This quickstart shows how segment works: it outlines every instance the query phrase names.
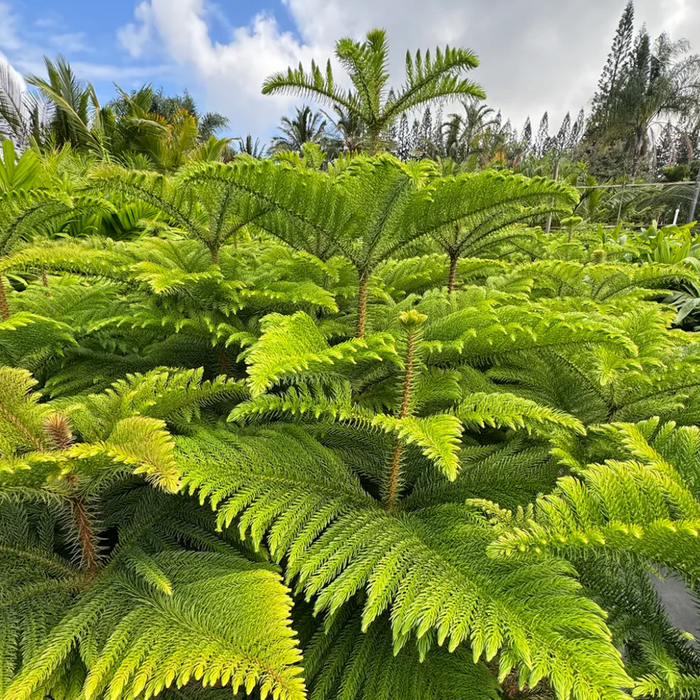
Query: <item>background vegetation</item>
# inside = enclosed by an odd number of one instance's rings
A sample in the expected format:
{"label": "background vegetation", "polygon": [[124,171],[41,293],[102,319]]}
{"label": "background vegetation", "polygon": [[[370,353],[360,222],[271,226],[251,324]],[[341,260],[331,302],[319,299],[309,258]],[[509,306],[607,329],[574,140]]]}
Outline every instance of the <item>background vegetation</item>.
{"label": "background vegetation", "polygon": [[[481,87],[465,77],[478,63],[470,51],[450,48],[408,56],[401,90],[388,86],[386,35],[376,29],[363,42],[341,39],[336,50],[351,87],[340,86],[331,68],[290,69],[265,81],[264,92],[289,91],[325,102],[326,114],[304,106],[284,122],[269,154],[253,137],[218,138],[224,117],[200,113],[188,95],[170,98],[147,86],[103,106],[63,60],[47,61],[47,78],[30,78],[37,92],[25,93],[9,70],[0,77],[3,127],[0,191],[0,695],[5,700],[92,700],[272,697],[287,700],[387,700],[695,698],[700,694],[700,655],[691,631],[675,627],[654,582],[661,576],[681,582],[691,601],[700,593],[700,304],[695,222],[667,221],[678,205],[689,215],[692,186],[652,190],[649,180],[689,177],[694,161],[697,61],[667,37],[651,43],[645,29],[634,38],[631,4],[623,16],[589,119],[568,120],[553,139],[546,124],[519,139],[483,104]],[[444,120],[429,111],[448,100],[464,99],[464,112]],[[675,144],[673,169],[659,170],[660,143]],[[660,115],[672,119],[661,132],[653,129]]]}

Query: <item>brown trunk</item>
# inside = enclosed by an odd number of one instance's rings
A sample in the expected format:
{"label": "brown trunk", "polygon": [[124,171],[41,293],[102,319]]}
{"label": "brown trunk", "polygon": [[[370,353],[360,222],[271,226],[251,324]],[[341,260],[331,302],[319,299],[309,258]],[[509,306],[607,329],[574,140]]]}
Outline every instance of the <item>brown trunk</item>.
{"label": "brown trunk", "polygon": [[[98,573],[98,558],[93,535],[93,530],[92,525],[85,501],[78,493],[69,498],[71,506],[73,519],[76,526],[77,534],[81,550],[81,568],[87,572],[91,579]],[[69,474],[66,478],[67,483],[77,492],[79,481],[78,475],[73,474]]]}
{"label": "brown trunk", "polygon": [[365,273],[360,275],[358,293],[358,306],[357,337],[362,339],[365,335],[366,317],[366,313],[368,293],[369,275]]}
{"label": "brown trunk", "polygon": [[70,499],[74,521],[77,529],[78,538],[81,548],[81,567],[92,577],[98,572],[98,566],[97,553],[93,539],[92,524],[85,504],[82,498],[75,496]]}
{"label": "brown trunk", "polygon": [[47,287],[49,286],[46,271],[43,267],[42,269],[42,283],[45,288],[49,288]]}
{"label": "brown trunk", "polygon": [[452,294],[455,288],[457,269],[459,259],[459,255],[451,254],[450,257],[450,264],[448,282],[448,293]]}
{"label": "brown trunk", "polygon": [[[415,346],[415,330],[409,330],[404,385],[402,401],[399,417],[401,419],[405,418],[408,413],[413,371]],[[393,452],[388,483],[387,496],[387,510],[391,512],[395,508],[396,500],[398,496],[400,480],[400,461],[402,449],[402,445],[398,443]]]}
{"label": "brown trunk", "polygon": [[211,261],[212,265],[218,266],[219,262],[219,252],[218,248],[213,247],[209,249],[210,251]]}
{"label": "brown trunk", "polygon": [[219,348],[219,356],[220,374],[228,376],[229,365],[228,364],[228,359],[225,348]]}
{"label": "brown trunk", "polygon": [[[79,477],[72,473],[67,475],[66,480],[75,493],[68,499],[71,505],[73,520],[76,526],[78,541],[80,545],[81,557],[80,567],[86,572],[91,579],[97,575],[99,567],[97,551],[93,536],[93,526],[84,499],[77,493],[79,482]],[[73,436],[69,424],[65,418],[59,414],[55,414],[46,418],[43,425],[45,433],[52,443],[54,447],[60,450],[67,450],[73,442]]]}
{"label": "brown trunk", "polygon": [[10,317],[10,312],[7,299],[6,292],[2,276],[0,276],[0,316],[3,321],[7,321]]}

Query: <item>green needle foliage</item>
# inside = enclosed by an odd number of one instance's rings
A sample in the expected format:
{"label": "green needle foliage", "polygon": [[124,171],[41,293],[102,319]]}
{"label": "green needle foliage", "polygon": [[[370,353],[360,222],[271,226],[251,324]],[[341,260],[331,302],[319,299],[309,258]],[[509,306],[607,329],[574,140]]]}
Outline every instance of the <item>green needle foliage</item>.
{"label": "green needle foliage", "polygon": [[226,397],[225,382],[201,382],[201,374],[159,372],[127,378],[102,395],[87,395],[77,400],[41,403],[29,374],[20,369],[2,368],[0,410],[3,512],[0,551],[3,563],[1,635],[4,660],[0,681],[4,698],[34,698],[37,694],[62,697],[115,698],[158,695],[164,688],[186,686],[190,681],[251,689],[258,683],[262,692],[288,698],[303,698],[298,652],[289,619],[291,600],[273,567],[245,559],[235,539],[215,535],[209,514],[177,496],[180,476],[167,423],[185,423],[198,416],[201,406]]}
{"label": "green needle foliage", "polygon": [[675,576],[693,600],[700,590],[700,346],[695,335],[674,326],[676,311],[663,300],[692,287],[696,276],[693,266],[648,261],[646,242],[631,236],[622,244],[583,229],[548,233],[524,226],[573,211],[578,197],[569,185],[499,171],[446,176],[431,162],[362,155],[325,164],[320,150],[305,146],[302,155],[190,165],[172,176],[101,164],[70,183],[25,166],[37,181],[13,171],[0,201],[0,275],[4,281],[0,325],[0,698],[11,700],[218,700],[225,697],[331,700],[433,700],[695,698],[700,684],[700,655],[687,630],[676,626],[652,576]]}
{"label": "green needle foliage", "polygon": [[368,33],[364,43],[347,38],[340,39],[336,44],[335,56],[349,75],[353,88],[345,89],[336,83],[329,59],[325,72],[313,61],[308,72],[302,66],[269,76],[263,84],[263,94],[290,93],[317,100],[346,111],[349,119],[358,121],[366,132],[367,150],[374,155],[380,150],[382,135],[403,114],[445,99],[458,97],[483,98],[484,94],[478,85],[462,77],[462,73],[478,66],[478,59],[471,51],[455,48],[436,49],[433,56],[427,50],[424,55],[419,51],[413,56],[407,51],[405,63],[405,81],[399,92],[389,91],[388,43],[385,30],[375,29]]}
{"label": "green needle foliage", "polygon": [[324,260],[338,253],[352,263],[358,274],[357,335],[364,336],[370,276],[380,264],[418,241],[432,236],[450,257],[449,290],[454,288],[458,260],[462,255],[479,254],[512,236],[512,224],[556,209],[565,210],[576,203],[578,197],[572,188],[545,180],[492,173],[466,174],[452,178],[438,177],[434,165],[426,161],[405,164],[388,155],[373,158],[359,157],[328,173],[275,166],[268,162],[233,165],[210,164],[184,171],[183,182],[210,187],[228,187],[264,203],[269,211],[255,220],[256,225],[295,248],[309,252]]}

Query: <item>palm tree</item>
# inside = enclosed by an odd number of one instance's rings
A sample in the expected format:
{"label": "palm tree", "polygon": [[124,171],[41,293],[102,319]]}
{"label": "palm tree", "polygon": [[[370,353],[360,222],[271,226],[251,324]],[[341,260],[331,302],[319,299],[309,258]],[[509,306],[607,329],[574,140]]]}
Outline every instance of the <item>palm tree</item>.
{"label": "palm tree", "polygon": [[445,135],[445,155],[459,161],[465,161],[471,154],[482,153],[489,150],[493,129],[500,126],[500,119],[493,109],[475,99],[461,101],[465,114],[451,113],[448,120],[442,127]]}
{"label": "palm tree", "polygon": [[484,104],[480,104],[475,101],[467,102],[462,103],[466,113],[462,119],[463,129],[462,136],[466,149],[467,156],[474,152],[483,153],[486,144],[485,144],[484,134],[489,131],[491,127],[495,127],[499,125],[499,121],[496,114],[493,109]]}
{"label": "palm tree", "polygon": [[154,91],[149,84],[137,90],[133,90],[128,96],[120,90],[120,96],[107,105],[121,114],[129,114],[129,100],[137,99],[140,93],[149,95],[146,103],[142,103],[143,109],[151,115],[164,118],[168,123],[172,123],[183,110],[194,118],[197,124],[198,140],[201,143],[205,142],[219,131],[229,126],[229,119],[220,113],[214,112],[200,113],[195,101],[186,89],[182,95],[166,96],[162,87]]}
{"label": "palm tree", "polygon": [[320,144],[324,141],[327,121],[323,119],[322,114],[313,112],[309,106],[296,107],[296,115],[291,119],[285,116],[281,120],[281,124],[278,128],[282,135],[272,137],[271,142],[271,151],[276,152],[284,150],[295,151],[301,153],[303,144],[309,142]]}
{"label": "palm tree", "polygon": [[189,160],[212,160],[220,158],[230,139],[217,139],[212,133],[228,124],[226,118],[216,113],[200,115],[190,95],[168,97],[146,85],[128,94],[117,87],[119,97],[104,106],[100,105],[93,85],[79,81],[67,60],[60,55],[55,62],[45,57],[47,79],[31,75],[26,81],[36,88],[49,107],[45,108],[39,97],[27,92],[19,76],[6,64],[0,64],[0,135],[7,132],[21,147],[33,142],[42,147],[69,144],[75,148],[142,168],[153,168],[163,171],[175,170]]}
{"label": "palm tree", "polygon": [[28,91],[25,82],[17,71],[0,55],[0,139],[5,138],[12,139],[14,143],[22,149],[26,147],[33,142],[41,145],[45,139],[48,123],[47,106],[40,98]]}
{"label": "palm tree", "polygon": [[234,153],[239,155],[244,154],[252,157],[256,159],[261,159],[264,155],[264,146],[260,144],[260,139],[258,138],[253,139],[252,134],[248,134],[244,137],[236,137],[232,140],[238,143],[237,144]]}
{"label": "palm tree", "polygon": [[366,149],[367,142],[364,124],[358,114],[353,113],[339,105],[334,105],[335,117],[323,112],[332,125],[334,133],[329,135],[327,149],[330,154],[341,153],[359,153]]}
{"label": "palm tree", "polygon": [[428,50],[423,56],[419,50],[414,57],[407,53],[405,83],[398,92],[391,93],[388,88],[388,43],[385,30],[377,29],[368,32],[365,42],[358,42],[346,37],[337,41],[335,54],[340,63],[348,73],[353,87],[347,90],[337,85],[329,60],[325,72],[313,61],[308,73],[301,67],[270,75],[263,84],[263,94],[278,94],[291,93],[317,99],[333,107],[337,105],[361,121],[367,132],[370,153],[379,152],[381,144],[381,136],[402,114],[446,98],[461,97],[485,97],[481,88],[473,82],[460,77],[463,72],[478,66],[478,59],[470,50],[447,47],[443,50],[437,49],[433,58]]}
{"label": "palm tree", "polygon": [[646,155],[650,141],[650,129],[660,117],[682,117],[692,110],[700,97],[700,55],[687,55],[688,45],[685,41],[672,42],[666,34],[662,34],[653,45],[647,32],[642,30],[637,39],[625,77],[624,82],[617,94],[613,96],[606,130],[609,137],[627,139],[631,156],[631,177],[636,176],[640,160]]}
{"label": "palm tree", "polygon": [[100,107],[94,88],[90,83],[84,84],[77,77],[66,59],[59,55],[55,63],[45,56],[44,61],[47,73],[47,79],[32,75],[27,78],[27,82],[37,88],[44,98],[55,106],[50,119],[50,131],[57,145],[70,144],[75,147],[86,147],[101,151],[100,127],[101,117]]}

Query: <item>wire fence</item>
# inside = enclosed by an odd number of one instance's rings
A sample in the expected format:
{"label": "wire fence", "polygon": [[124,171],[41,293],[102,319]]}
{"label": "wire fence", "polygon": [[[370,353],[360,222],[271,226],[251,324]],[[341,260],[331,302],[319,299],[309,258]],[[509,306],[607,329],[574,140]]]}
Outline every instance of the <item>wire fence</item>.
{"label": "wire fence", "polygon": [[578,189],[624,189],[638,187],[642,188],[657,187],[675,187],[683,185],[695,185],[696,181],[663,182],[641,183],[604,184],[600,185],[573,185]]}

